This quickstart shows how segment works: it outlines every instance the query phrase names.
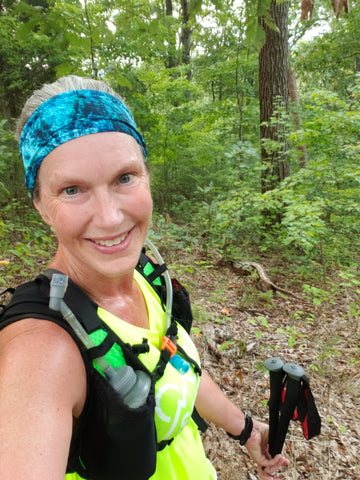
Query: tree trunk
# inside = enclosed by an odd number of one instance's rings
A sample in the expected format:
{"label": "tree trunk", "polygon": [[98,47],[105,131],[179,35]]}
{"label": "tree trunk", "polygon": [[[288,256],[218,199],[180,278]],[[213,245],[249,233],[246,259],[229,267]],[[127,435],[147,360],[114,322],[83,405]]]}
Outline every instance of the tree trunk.
{"label": "tree trunk", "polygon": [[94,43],[92,31],[92,26],[89,13],[87,0],[84,1],[84,6],[86,22],[88,27],[90,43],[90,54],[92,69],[92,77],[96,79],[98,78],[98,69],[96,64],[95,57]]}
{"label": "tree trunk", "polygon": [[355,58],[355,73],[360,72],[360,54],[357,54]]}
{"label": "tree trunk", "polygon": [[176,36],[172,26],[171,22],[173,15],[173,9],[172,0],[166,0],[165,12],[166,16],[169,20],[167,23],[167,38],[169,46],[168,51],[168,57],[165,63],[165,68],[171,68],[176,67],[178,63],[176,57]]}
{"label": "tree trunk", "polygon": [[[186,65],[190,66],[190,61],[191,39],[191,34],[192,34],[189,21],[190,21],[189,9],[188,0],[181,0],[182,22],[181,35],[182,57],[182,63]],[[192,73],[190,68],[188,68],[186,75],[189,81],[191,78]]]}
{"label": "tree trunk", "polygon": [[239,32],[236,54],[236,58],[235,81],[235,85],[236,99],[238,108],[239,116],[238,137],[241,142],[243,138],[243,116],[244,96],[244,92],[239,90],[240,74],[240,68],[239,64],[240,54],[240,49],[241,41],[243,33],[242,29],[240,27]]}
{"label": "tree trunk", "polygon": [[345,12],[345,13],[349,13],[349,4],[348,0],[331,0],[331,1],[336,18],[338,18],[340,15],[343,8]]}
{"label": "tree trunk", "polygon": [[[289,77],[288,81],[289,87],[289,98],[295,106],[295,110],[293,113],[293,119],[294,123],[297,128],[302,128],[302,119],[297,109],[299,108],[300,104],[297,87],[296,77],[294,69],[290,68],[289,71]],[[298,145],[297,149],[299,153],[299,164],[300,168],[305,167],[308,162],[308,154],[306,145]]]}
{"label": "tree trunk", "polygon": [[259,21],[266,34],[266,40],[259,54],[259,90],[261,157],[264,168],[262,172],[262,193],[272,190],[286,177],[290,175],[290,168],[287,158],[287,149],[286,133],[284,127],[284,118],[280,118],[278,110],[279,104],[285,107],[286,114],[288,110],[288,10],[289,6],[287,1],[277,5],[276,0],[271,0],[271,16],[278,30],[276,30],[267,25],[264,18],[260,17]]}

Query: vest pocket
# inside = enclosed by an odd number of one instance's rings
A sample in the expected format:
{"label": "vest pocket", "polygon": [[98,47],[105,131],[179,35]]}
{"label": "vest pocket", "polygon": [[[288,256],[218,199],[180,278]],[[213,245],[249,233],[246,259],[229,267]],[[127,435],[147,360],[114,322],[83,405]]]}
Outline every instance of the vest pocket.
{"label": "vest pocket", "polygon": [[[89,480],[113,480],[118,478],[124,480],[146,480],[155,473],[156,463],[157,439],[154,419],[155,399],[153,381],[145,404],[139,408],[133,409],[124,404],[107,380],[96,371],[93,371],[92,389],[89,393],[87,409],[79,427],[78,434],[73,437],[73,441],[76,441],[79,462],[76,470],[78,474]],[[73,453],[75,445],[71,445]]]}

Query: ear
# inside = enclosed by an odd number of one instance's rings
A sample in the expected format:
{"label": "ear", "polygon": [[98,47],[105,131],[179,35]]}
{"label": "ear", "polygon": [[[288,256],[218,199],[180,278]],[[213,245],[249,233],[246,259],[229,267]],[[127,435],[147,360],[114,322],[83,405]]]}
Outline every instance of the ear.
{"label": "ear", "polygon": [[33,203],[35,207],[39,213],[42,218],[44,222],[50,226],[52,226],[52,224],[49,216],[41,201],[37,198],[33,200]]}

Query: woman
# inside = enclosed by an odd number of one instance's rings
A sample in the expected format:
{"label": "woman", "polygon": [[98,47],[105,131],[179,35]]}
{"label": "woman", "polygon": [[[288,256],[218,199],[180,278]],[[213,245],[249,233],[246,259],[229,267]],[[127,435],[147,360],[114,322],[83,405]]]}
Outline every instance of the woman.
{"label": "woman", "polygon": [[[44,221],[54,229],[59,245],[49,268],[66,274],[98,306],[97,313],[109,332],[113,331],[127,344],[140,344],[144,338],[150,349],[139,356],[146,372],[155,371],[160,354],[165,317],[159,298],[135,269],[151,222],[152,204],[146,160],[146,146],[130,113],[119,97],[102,82],[69,76],[35,92],[25,105],[18,126],[21,154],[24,162],[27,186],[33,198],[34,204]],[[79,443],[87,441],[96,445],[97,438],[85,438],[83,425],[93,422],[92,415],[87,415],[91,382],[83,351],[68,329],[49,318],[29,313],[7,323],[0,336],[0,468],[1,478],[52,479],[73,479],[86,478],[86,467],[71,467],[75,432],[80,424]],[[156,406],[153,413],[158,445],[155,472],[151,479],[201,480],[216,479],[215,470],[206,459],[196,425],[190,417],[194,403],[201,416],[241,439],[258,468],[259,477],[263,480],[274,479],[273,473],[289,462],[280,454],[270,460],[267,451],[267,426],[248,417],[227,399],[203,370],[200,378],[193,365],[183,377],[167,363],[164,373],[157,379],[155,387]],[[176,335],[185,355],[199,363],[196,351],[186,332],[179,326]],[[140,452],[138,458],[139,465],[144,458]]]}

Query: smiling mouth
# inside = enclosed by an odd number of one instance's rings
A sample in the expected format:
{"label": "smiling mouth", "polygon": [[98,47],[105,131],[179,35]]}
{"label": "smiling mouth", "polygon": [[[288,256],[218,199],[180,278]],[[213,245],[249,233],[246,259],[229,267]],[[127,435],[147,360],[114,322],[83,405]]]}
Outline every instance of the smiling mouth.
{"label": "smiling mouth", "polygon": [[115,238],[111,240],[91,240],[96,244],[102,246],[111,247],[117,245],[118,245],[124,241],[128,234],[128,231],[127,233],[121,236]]}

